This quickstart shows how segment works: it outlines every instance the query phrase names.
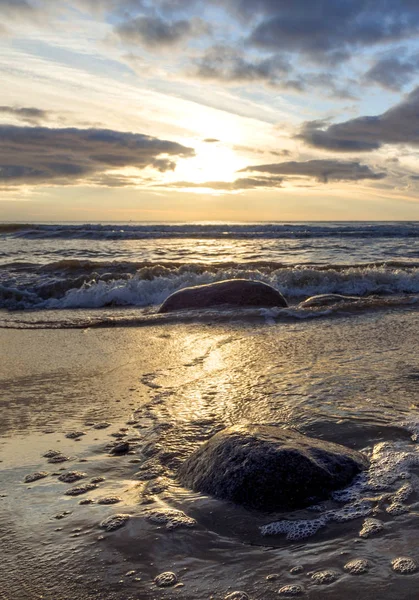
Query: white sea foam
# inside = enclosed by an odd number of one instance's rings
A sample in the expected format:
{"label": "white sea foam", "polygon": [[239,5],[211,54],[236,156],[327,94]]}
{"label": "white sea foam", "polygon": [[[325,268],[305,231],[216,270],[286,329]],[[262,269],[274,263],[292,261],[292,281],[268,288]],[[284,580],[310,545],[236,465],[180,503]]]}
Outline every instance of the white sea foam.
{"label": "white sea foam", "polygon": [[[136,306],[143,307],[157,305],[164,301],[170,294],[186,287],[211,283],[228,279],[246,278],[265,282],[280,290],[288,299],[300,299],[325,294],[336,294],[365,297],[374,294],[386,295],[419,293],[419,268],[405,269],[385,267],[341,268],[327,270],[309,267],[279,268],[272,271],[250,268],[225,268],[202,270],[189,265],[189,268],[181,267],[149,270],[145,273],[141,271],[121,277],[116,266],[114,274],[99,275],[92,273],[90,280],[75,278],[63,281],[64,273],[55,283],[51,279],[49,284],[34,285],[30,292],[16,287],[3,285],[0,289],[0,305],[12,308],[97,308],[107,306]],[[302,306],[294,309],[299,317],[312,311],[326,311],[325,307]]]}
{"label": "white sea foam", "polygon": [[[341,508],[326,510],[315,519],[285,519],[267,524],[261,528],[261,534],[266,535],[274,535],[285,534],[288,540],[304,539],[313,535],[332,522],[341,523],[361,518],[366,518],[360,533],[361,537],[367,537],[382,529],[383,525],[378,519],[368,518],[384,510],[386,514],[394,517],[409,511],[409,507],[406,503],[414,492],[419,490],[419,479],[413,474],[412,469],[419,465],[419,446],[400,441],[398,442],[382,442],[375,445],[371,453],[369,469],[357,476],[351,485],[344,489],[332,493],[332,499],[345,505]],[[385,508],[380,507],[384,502]],[[409,482],[404,481],[409,478]]]}

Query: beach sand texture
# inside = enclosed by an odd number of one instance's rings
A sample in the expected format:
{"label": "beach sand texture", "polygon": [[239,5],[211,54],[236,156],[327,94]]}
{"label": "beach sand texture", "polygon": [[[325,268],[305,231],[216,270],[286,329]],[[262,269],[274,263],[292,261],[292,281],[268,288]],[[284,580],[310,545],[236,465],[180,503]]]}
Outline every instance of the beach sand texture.
{"label": "beach sand texture", "polygon": [[[418,583],[418,574],[401,575],[392,568],[391,561],[404,555],[419,563],[416,536],[419,448],[413,439],[418,428],[419,331],[417,314],[413,308],[300,322],[271,323],[259,322],[164,324],[158,326],[65,330],[0,330],[0,343],[5,352],[1,363],[0,522],[1,547],[0,584],[4,599],[129,599],[177,598],[187,600],[222,599],[235,591],[244,590],[252,600],[278,598],[296,585],[307,599],[340,598],[409,600]],[[337,497],[314,510],[269,514],[249,510],[185,490],[176,481],[177,466],[203,442],[225,426],[246,422],[276,423],[366,452],[373,460],[368,476],[345,497]],[[262,535],[268,525],[289,520],[313,520],[317,532],[309,537],[292,539],[292,529],[280,525],[276,535]],[[359,536],[368,518],[383,524],[380,532],[371,535]],[[369,567],[356,577],[346,565],[354,559],[364,559]],[[76,482],[59,481],[58,476],[76,471]],[[128,442],[129,452],[111,452],[119,442]],[[48,475],[26,484],[24,478],[38,472]],[[154,579],[166,571],[176,574],[174,578]]]}

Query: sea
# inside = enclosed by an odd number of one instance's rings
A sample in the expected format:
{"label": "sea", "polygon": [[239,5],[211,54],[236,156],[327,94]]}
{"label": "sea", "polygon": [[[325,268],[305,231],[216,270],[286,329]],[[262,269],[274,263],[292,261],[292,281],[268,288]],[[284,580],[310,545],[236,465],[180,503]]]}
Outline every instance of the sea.
{"label": "sea", "polygon": [[[172,293],[182,288],[230,279],[247,278],[265,282],[280,290],[295,310],[278,312],[276,318],[305,318],[319,315],[318,306],[298,308],[302,301],[315,295],[336,294],[360,297],[357,309],[375,309],[381,305],[415,304],[419,293],[419,222],[361,222],[299,223],[187,223],[114,223],[90,224],[68,223],[34,224],[0,224],[0,308],[11,312],[1,312],[1,326],[48,326],[81,326],[88,322],[103,323],[125,320],[139,324],[156,318],[156,308]],[[67,309],[77,309],[70,317]],[[175,318],[191,318],[183,313]],[[203,317],[195,311],[193,318]]]}
{"label": "sea", "polygon": [[[295,596],[315,600],[413,600],[419,597],[419,318],[419,222],[131,223],[4,223],[0,225],[0,336],[4,349],[0,371],[0,537],[5,557],[0,566],[0,583],[8,599],[87,600],[267,600]],[[363,451],[371,465],[347,487],[303,510],[257,511],[187,489],[177,479],[178,466],[223,427],[266,423]],[[250,279],[264,282],[279,290],[289,303],[287,308],[221,307],[158,313],[161,303],[177,289],[231,279]],[[130,452],[112,454],[115,444],[127,441]]]}

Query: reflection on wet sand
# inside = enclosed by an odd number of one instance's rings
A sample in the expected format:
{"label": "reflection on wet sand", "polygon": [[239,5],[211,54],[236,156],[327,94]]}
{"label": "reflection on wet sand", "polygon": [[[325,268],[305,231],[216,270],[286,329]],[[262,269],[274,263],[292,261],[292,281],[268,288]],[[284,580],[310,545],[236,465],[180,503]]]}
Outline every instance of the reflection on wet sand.
{"label": "reflection on wet sand", "polygon": [[[9,348],[2,367],[0,521],[4,558],[0,571],[0,581],[7,598],[125,598],[176,598],[188,600],[223,599],[235,591],[244,591],[252,599],[271,599],[291,593],[292,585],[310,599],[363,597],[397,600],[410,599],[418,574],[401,575],[391,564],[402,557],[418,562],[416,544],[418,448],[413,439],[417,434],[417,380],[418,330],[415,313],[396,312],[323,322],[267,324],[175,325],[160,327],[62,331],[0,331],[2,345]],[[226,426],[249,422],[277,424],[367,452],[376,468],[346,497],[337,497],[311,511],[268,513],[254,511],[187,490],[177,482],[178,466],[204,441]],[[263,536],[263,526],[284,521],[316,521],[353,505],[353,501],[370,504],[354,518],[329,518],[313,537],[291,540],[278,530],[277,535]],[[382,523],[382,529],[369,536],[360,535],[369,518]],[[51,464],[51,451],[68,460]],[[25,477],[37,473],[48,474],[25,483]],[[356,565],[369,565],[355,577]],[[124,452],[114,451],[118,444],[124,444]],[[388,510],[396,505],[404,511]]]}

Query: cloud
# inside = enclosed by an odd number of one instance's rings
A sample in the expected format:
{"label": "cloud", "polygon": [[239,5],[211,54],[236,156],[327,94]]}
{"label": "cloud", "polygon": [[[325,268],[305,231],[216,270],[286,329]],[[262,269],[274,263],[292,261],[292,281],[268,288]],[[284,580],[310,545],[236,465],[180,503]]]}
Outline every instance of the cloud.
{"label": "cloud", "polygon": [[306,123],[297,137],[312,146],[324,149],[342,152],[369,151],[375,150],[386,144],[405,144],[419,146],[419,86],[401,102],[379,116],[364,116],[326,127],[324,122],[314,121]]}
{"label": "cloud", "polygon": [[384,88],[394,91],[398,91],[412,80],[414,75],[418,72],[419,66],[419,57],[413,57],[405,58],[393,55],[379,59],[364,75],[364,79],[366,83],[377,84]]}
{"label": "cloud", "polygon": [[49,116],[47,111],[40,109],[32,107],[0,106],[0,114],[5,114],[9,116],[11,115],[20,120],[27,123],[33,124],[37,123],[41,120],[47,120]]}
{"label": "cloud", "polygon": [[0,10],[3,14],[17,16],[21,14],[26,14],[30,13],[35,10],[35,6],[26,0],[0,0]]}
{"label": "cloud", "polygon": [[186,189],[188,188],[209,189],[224,191],[237,191],[261,188],[274,188],[281,187],[284,178],[275,176],[273,177],[252,177],[240,178],[232,182],[218,181],[212,181],[199,183],[183,181],[170,183],[166,187]]}
{"label": "cloud", "polygon": [[396,41],[417,35],[417,28],[419,24],[419,6],[411,0],[401,0],[397,2],[390,2],[386,0],[347,0],[339,2],[335,0],[323,0],[316,2],[308,0],[230,0],[229,4],[243,20],[252,18],[256,23],[249,37],[249,42],[257,47],[270,50],[301,53],[316,61],[332,63],[340,62],[350,57],[355,49]]}
{"label": "cloud", "polygon": [[331,181],[356,181],[366,179],[381,179],[385,177],[386,173],[374,173],[367,165],[363,165],[358,162],[347,162],[330,159],[331,160],[312,160],[300,162],[294,161],[253,166],[243,169],[239,172],[253,172],[268,173],[272,175],[282,175],[301,176],[314,178],[323,183]]}
{"label": "cloud", "polygon": [[276,85],[279,79],[288,73],[290,69],[288,62],[277,56],[272,56],[268,58],[257,60],[247,60],[239,50],[228,46],[218,45],[207,49],[203,56],[196,60],[192,75],[196,76],[201,79],[220,81],[228,83],[265,82]]}
{"label": "cloud", "polygon": [[207,143],[216,143],[220,141],[219,139],[215,138],[205,138],[203,141]]}
{"label": "cloud", "polygon": [[141,16],[136,18],[127,20],[115,28],[116,32],[123,41],[133,44],[139,44],[151,50],[170,48],[195,35],[199,35],[205,33],[205,27],[199,19],[186,20],[166,21],[160,17],[152,16]]}
{"label": "cloud", "polygon": [[110,171],[128,167],[140,169],[151,167],[162,172],[175,169],[175,159],[179,157],[190,157],[194,155],[193,150],[177,143],[140,134],[128,133],[103,129],[78,129],[74,128],[58,129],[35,127],[0,125],[0,183],[11,185],[46,183],[53,183],[67,184],[93,177],[99,178]]}

